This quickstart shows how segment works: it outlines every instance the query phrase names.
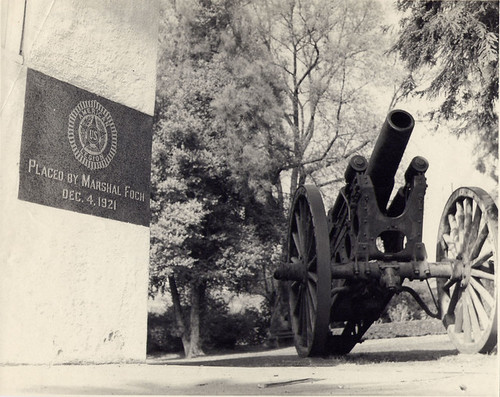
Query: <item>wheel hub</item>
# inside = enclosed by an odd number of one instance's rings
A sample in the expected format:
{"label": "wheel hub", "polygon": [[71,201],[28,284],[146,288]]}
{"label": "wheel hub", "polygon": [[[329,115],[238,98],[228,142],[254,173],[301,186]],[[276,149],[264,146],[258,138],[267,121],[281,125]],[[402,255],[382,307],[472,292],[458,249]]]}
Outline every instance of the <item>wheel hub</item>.
{"label": "wheel hub", "polygon": [[465,262],[461,262],[461,278],[460,285],[462,288],[466,288],[469,284],[471,276],[471,264],[468,262],[463,261]]}

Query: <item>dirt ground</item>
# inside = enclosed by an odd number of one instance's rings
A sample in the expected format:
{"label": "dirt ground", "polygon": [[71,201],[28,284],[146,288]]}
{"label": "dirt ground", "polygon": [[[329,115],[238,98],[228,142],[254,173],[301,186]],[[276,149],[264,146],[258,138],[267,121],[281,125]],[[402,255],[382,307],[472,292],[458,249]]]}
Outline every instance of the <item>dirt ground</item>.
{"label": "dirt ground", "polygon": [[497,354],[487,355],[462,355],[457,353],[445,335],[428,336],[373,340],[369,340],[359,345],[348,355],[342,358],[306,359],[297,357],[294,348],[285,348],[261,352],[208,356],[187,360],[167,356],[151,358],[144,364],[72,365],[37,366],[0,366],[0,395],[162,395],[352,395],[423,396],[499,396],[498,376],[499,372]]}

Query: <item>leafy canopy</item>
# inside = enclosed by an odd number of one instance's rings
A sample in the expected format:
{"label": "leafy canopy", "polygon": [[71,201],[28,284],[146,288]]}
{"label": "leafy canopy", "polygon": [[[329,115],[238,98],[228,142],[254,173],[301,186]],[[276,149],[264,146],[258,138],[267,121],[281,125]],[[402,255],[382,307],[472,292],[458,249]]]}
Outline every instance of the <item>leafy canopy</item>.
{"label": "leafy canopy", "polygon": [[487,163],[498,159],[498,116],[495,105],[498,101],[498,49],[499,5],[498,1],[431,1],[397,0],[398,8],[407,14],[401,21],[401,33],[393,49],[398,51],[412,73],[407,86],[408,91],[438,99],[441,103],[430,115],[438,120],[452,121],[455,133],[459,135],[466,133],[477,135],[481,141],[481,149],[479,153],[478,168],[484,172]]}
{"label": "leafy canopy", "polygon": [[281,210],[272,201],[272,176],[284,144],[279,140],[280,88],[275,86],[272,70],[266,69],[261,58],[263,52],[252,39],[238,1],[188,1],[165,4],[165,23],[161,30],[161,54],[158,68],[157,111],[153,143],[151,257],[151,291],[165,289],[169,275],[173,275],[181,289],[194,284],[203,284],[241,290],[255,280],[263,265],[268,262],[281,235],[276,228],[280,226]]}

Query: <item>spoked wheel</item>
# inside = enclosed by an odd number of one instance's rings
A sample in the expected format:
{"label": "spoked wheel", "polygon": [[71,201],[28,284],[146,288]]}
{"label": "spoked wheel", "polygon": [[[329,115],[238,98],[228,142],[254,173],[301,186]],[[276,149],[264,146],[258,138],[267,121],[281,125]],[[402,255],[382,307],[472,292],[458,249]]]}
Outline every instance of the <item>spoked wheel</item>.
{"label": "spoked wheel", "polygon": [[288,263],[299,264],[302,276],[300,281],[291,281],[289,289],[290,317],[294,334],[295,344],[298,354],[303,357],[323,355],[328,332],[331,277],[328,233],[325,210],[320,192],[316,187],[308,185],[298,188],[291,208],[288,241]]}
{"label": "spoked wheel", "polygon": [[493,350],[497,343],[497,284],[496,280],[497,242],[497,208],[491,197],[482,189],[475,187],[458,189],[450,197],[444,209],[439,228],[436,260],[441,261],[451,260],[453,264],[453,273],[449,280],[438,282],[438,291],[440,298],[443,322],[453,343],[461,353],[487,353]]}

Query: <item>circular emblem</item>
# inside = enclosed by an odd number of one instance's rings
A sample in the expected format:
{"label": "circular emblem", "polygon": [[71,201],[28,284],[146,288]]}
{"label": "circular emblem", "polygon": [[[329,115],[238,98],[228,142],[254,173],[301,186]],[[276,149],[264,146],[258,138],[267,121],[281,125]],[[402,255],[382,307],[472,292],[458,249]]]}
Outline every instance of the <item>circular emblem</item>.
{"label": "circular emblem", "polygon": [[91,170],[102,169],[107,167],[116,153],[117,145],[117,133],[115,125],[109,112],[96,100],[82,101],[74,108],[69,117],[68,137],[71,148],[76,159]]}

